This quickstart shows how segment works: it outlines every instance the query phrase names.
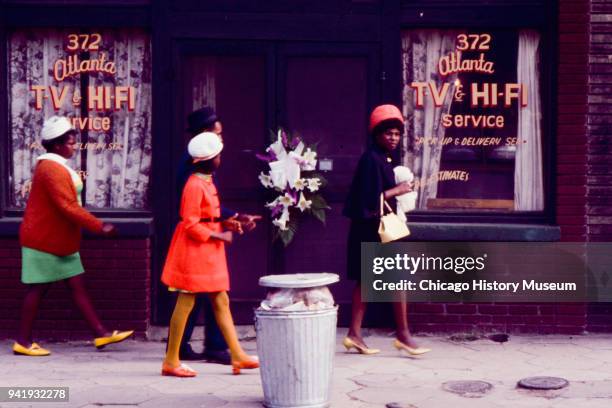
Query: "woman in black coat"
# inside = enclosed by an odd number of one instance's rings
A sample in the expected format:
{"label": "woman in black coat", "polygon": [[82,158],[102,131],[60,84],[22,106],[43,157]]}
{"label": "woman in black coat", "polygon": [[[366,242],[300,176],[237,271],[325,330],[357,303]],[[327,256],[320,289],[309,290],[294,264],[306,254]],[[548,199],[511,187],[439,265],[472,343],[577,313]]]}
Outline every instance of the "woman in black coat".
{"label": "woman in black coat", "polygon": [[[362,337],[361,328],[367,304],[361,298],[361,279],[360,254],[362,242],[380,242],[378,231],[380,220],[380,195],[384,194],[385,200],[413,191],[410,182],[396,185],[393,171],[394,165],[391,153],[398,147],[403,129],[404,118],[398,108],[392,105],[380,105],[371,113],[369,129],[373,139],[372,144],[363,154],[359,161],[344,208],[343,214],[351,219],[347,250],[347,274],[349,279],[357,281],[352,296],[352,312],[350,328],[343,342],[347,350],[354,348],[361,354],[375,354],[381,350],[368,348]],[[418,347],[409,331],[407,321],[407,307],[405,299],[393,304],[397,329],[394,345],[398,350],[404,350],[413,355],[422,354],[431,350]]]}

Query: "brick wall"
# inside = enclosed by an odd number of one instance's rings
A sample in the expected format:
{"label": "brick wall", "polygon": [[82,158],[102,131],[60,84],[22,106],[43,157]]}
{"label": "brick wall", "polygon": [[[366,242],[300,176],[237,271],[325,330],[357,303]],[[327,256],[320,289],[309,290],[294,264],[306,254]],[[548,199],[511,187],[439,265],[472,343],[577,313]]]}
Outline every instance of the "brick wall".
{"label": "brick wall", "polygon": [[587,70],[588,60],[588,18],[589,4],[588,0],[561,0],[559,4],[559,45],[557,150],[556,154],[557,166],[556,189],[557,224],[561,227],[562,241],[586,242],[586,176],[587,172],[586,149],[587,142],[586,131],[586,120],[588,80]]}
{"label": "brick wall", "polygon": [[[587,114],[589,30],[589,0],[559,0],[558,91],[558,106],[556,169],[556,201],[557,223],[561,229],[561,240],[569,242],[585,242],[587,238],[587,204],[586,200],[587,182]],[[542,320],[541,327],[537,327],[538,332],[550,330],[557,333],[568,334],[585,332],[587,319],[587,304],[569,304],[567,305],[542,305],[538,307]]]}
{"label": "brick wall", "polygon": [[415,332],[472,333],[523,333],[546,334],[579,334],[584,331],[585,313],[585,304],[527,304],[523,303],[467,304],[431,304],[410,304],[409,315],[411,326]]}
{"label": "brick wall", "polygon": [[[612,4],[605,0],[592,0],[590,7],[590,37],[588,91],[588,127],[587,160],[588,166],[587,189],[587,216],[588,240],[594,242],[612,241],[612,95]],[[592,332],[612,332],[612,304],[601,303],[589,305],[588,316],[588,330]]]}
{"label": "brick wall", "polygon": [[[85,278],[87,287],[100,318],[109,330],[118,329],[136,329],[138,337],[144,337],[149,324],[150,313],[150,243],[148,239],[120,239],[116,240],[84,240],[80,254],[86,271]],[[73,306],[69,292],[62,283],[55,283],[43,301],[34,328],[34,337],[47,340],[91,339],[92,335],[79,313]],[[18,327],[22,299],[26,288],[20,282],[20,249],[18,241],[14,239],[0,239],[0,338],[12,338]]]}

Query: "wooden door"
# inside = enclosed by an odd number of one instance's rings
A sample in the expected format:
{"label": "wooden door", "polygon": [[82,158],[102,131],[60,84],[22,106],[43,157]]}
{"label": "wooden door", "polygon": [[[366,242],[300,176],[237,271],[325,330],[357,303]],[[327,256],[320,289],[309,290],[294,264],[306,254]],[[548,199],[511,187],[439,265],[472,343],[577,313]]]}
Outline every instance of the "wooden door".
{"label": "wooden door", "polygon": [[[325,159],[332,165],[332,169],[323,173],[329,184],[323,192],[330,205],[325,226],[312,218],[302,223],[294,240],[284,251],[284,273],[306,272],[332,272],[340,275],[342,281],[331,288],[338,304],[350,303],[350,293],[354,284],[346,281],[346,240],[349,222],[342,214],[344,202],[358,160],[366,145],[367,137],[367,121],[371,103],[377,96],[378,59],[376,49],[366,46],[339,44],[311,45],[292,44],[283,47],[280,51],[279,77],[281,89],[279,100],[280,122],[289,129],[299,134],[310,143],[318,142],[319,159]],[[347,307],[341,307],[341,321],[346,321]]]}

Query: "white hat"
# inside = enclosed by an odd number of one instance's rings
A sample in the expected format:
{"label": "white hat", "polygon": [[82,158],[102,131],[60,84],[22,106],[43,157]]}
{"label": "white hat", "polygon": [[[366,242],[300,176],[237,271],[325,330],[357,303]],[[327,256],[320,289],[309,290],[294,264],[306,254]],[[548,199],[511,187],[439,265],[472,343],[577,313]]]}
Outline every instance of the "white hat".
{"label": "white hat", "polygon": [[219,136],[212,132],[203,132],[192,138],[188,145],[188,152],[195,161],[203,161],[211,159],[218,155],[223,150],[223,144]]}
{"label": "white hat", "polygon": [[41,137],[43,141],[51,140],[63,135],[67,132],[74,129],[72,125],[68,119],[64,117],[60,116],[53,116],[45,120],[41,132]]}

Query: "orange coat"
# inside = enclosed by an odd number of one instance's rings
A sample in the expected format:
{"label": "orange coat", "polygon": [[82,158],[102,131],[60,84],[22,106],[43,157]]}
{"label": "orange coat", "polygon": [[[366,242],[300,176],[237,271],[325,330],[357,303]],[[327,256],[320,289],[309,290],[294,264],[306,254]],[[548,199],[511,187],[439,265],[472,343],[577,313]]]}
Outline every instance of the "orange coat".
{"label": "orange coat", "polygon": [[20,228],[20,245],[59,256],[65,256],[78,252],[80,245],[82,227],[96,233],[101,233],[103,222],[97,218],[79,205],[76,189],[69,173],[62,165],[50,160],[42,160],[37,163],[33,177],[32,186],[24,214],[23,221]]}
{"label": "orange coat", "polygon": [[177,226],[172,239],[162,275],[162,282],[170,287],[191,292],[216,292],[229,290],[229,281],[224,242],[210,237],[211,232],[222,232],[220,222],[201,222],[201,218],[220,218],[220,204],[216,188],[211,178],[204,178],[198,175],[191,175],[186,184],[183,191],[180,208],[180,214],[181,220]]}

